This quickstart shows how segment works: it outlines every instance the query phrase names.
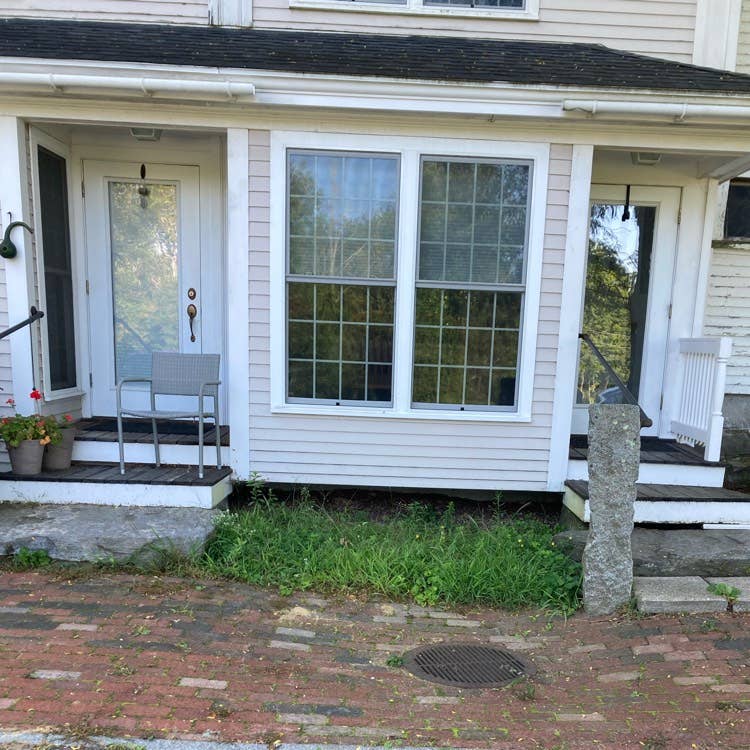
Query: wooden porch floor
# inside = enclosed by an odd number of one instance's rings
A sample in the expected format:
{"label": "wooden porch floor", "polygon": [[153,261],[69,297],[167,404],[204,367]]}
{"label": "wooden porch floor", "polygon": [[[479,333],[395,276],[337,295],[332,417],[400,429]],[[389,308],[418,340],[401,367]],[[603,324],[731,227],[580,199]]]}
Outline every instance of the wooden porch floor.
{"label": "wooden porch floor", "polygon": [[217,470],[215,465],[205,465],[203,479],[199,478],[196,466],[185,466],[163,465],[157,468],[152,464],[141,464],[127,463],[124,476],[120,474],[118,462],[73,462],[70,469],[58,471],[46,471],[38,475],[28,476],[17,475],[12,472],[0,472],[0,480],[35,482],[45,482],[103,484],[170,485],[207,487],[211,487],[232,474],[228,466]]}
{"label": "wooden porch floor", "polygon": [[[183,420],[159,420],[157,424],[160,444],[169,445],[198,445],[198,422]],[[100,442],[117,442],[118,438],[116,418],[112,417],[95,417],[81,420],[78,424],[77,440]],[[153,443],[152,427],[150,420],[130,418],[123,420],[124,443]],[[213,425],[207,423],[204,427],[204,444],[207,449],[215,444],[215,431]],[[230,443],[229,426],[219,425],[221,446],[227,447]]]}
{"label": "wooden porch floor", "polygon": [[[641,437],[641,452],[640,459],[641,463],[700,466],[720,466],[718,463],[705,461],[702,450],[670,440],[653,437]],[[569,453],[569,460],[588,460],[588,440],[586,435],[573,435],[570,440]]]}

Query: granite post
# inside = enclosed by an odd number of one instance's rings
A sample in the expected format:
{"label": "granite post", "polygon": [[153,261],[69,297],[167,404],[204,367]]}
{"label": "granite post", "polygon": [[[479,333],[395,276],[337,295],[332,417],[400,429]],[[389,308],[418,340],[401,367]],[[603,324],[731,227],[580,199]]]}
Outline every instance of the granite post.
{"label": "granite post", "polygon": [[611,614],[630,601],[633,581],[633,562],[631,542],[640,454],[640,414],[638,406],[627,404],[595,404],[589,408],[588,457],[590,520],[588,539],[583,553],[584,591],[584,609],[588,614],[601,615]]}

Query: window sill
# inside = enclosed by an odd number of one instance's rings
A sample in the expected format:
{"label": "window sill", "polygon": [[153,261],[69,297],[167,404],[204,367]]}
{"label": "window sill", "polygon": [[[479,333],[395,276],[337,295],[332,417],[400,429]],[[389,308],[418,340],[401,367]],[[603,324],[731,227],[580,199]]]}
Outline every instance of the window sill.
{"label": "window sill", "polygon": [[67,389],[55,391],[44,392],[44,402],[50,402],[74,398],[81,398],[85,395],[83,391],[77,388],[71,388]]}
{"label": "window sill", "polygon": [[300,405],[302,404],[283,404],[271,407],[271,414],[276,415],[305,416],[313,416],[381,419],[382,418],[412,421],[438,421],[510,423],[531,423],[531,415],[518,412],[486,411],[464,411],[417,409],[398,411],[392,408]]}
{"label": "window sill", "polygon": [[524,10],[481,8],[420,6],[412,7],[387,3],[367,2],[346,2],[342,0],[289,0],[289,7],[298,10],[331,10],[347,12],[374,13],[421,16],[474,17],[496,19],[500,20],[535,21],[539,19],[538,11]]}

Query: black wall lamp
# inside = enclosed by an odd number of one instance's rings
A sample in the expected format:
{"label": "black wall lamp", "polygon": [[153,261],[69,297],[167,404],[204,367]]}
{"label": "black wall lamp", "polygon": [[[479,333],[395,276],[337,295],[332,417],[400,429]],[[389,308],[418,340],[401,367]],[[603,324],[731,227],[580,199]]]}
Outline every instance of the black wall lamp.
{"label": "black wall lamp", "polygon": [[11,232],[16,226],[21,226],[29,231],[29,233],[33,234],[33,229],[25,223],[21,221],[16,221],[10,223],[7,227],[2,241],[0,244],[0,257],[8,259],[16,257],[18,253],[17,249],[10,237]]}

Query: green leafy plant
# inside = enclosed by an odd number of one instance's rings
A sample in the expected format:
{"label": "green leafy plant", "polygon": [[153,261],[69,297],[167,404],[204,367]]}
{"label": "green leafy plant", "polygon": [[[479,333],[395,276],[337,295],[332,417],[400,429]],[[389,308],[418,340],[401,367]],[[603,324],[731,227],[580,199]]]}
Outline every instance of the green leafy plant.
{"label": "green leafy plant", "polygon": [[25,547],[20,547],[13,557],[13,567],[19,570],[27,570],[41,568],[45,567],[51,564],[52,560],[46,550],[41,549],[37,550],[31,550]]}
{"label": "green leafy plant", "polygon": [[710,593],[725,599],[727,603],[727,612],[734,613],[734,605],[742,593],[738,588],[723,582],[718,583],[710,583],[706,590]]}
{"label": "green leafy plant", "polygon": [[470,517],[458,519],[452,507],[443,513],[422,503],[413,503],[395,515],[376,521],[356,510],[323,507],[306,494],[291,502],[277,500],[255,476],[251,483],[251,504],[244,510],[220,514],[204,552],[194,561],[203,574],[239,580],[256,585],[276,587],[282,594],[313,588],[323,591],[372,593],[398,599],[410,599],[424,605],[483,604],[514,609],[537,606],[553,612],[570,613],[579,606],[582,568],[553,546],[554,527],[538,519],[493,517],[480,522]]}
{"label": "green leafy plant", "polygon": [[390,667],[397,668],[403,667],[404,663],[404,660],[402,656],[394,654],[391,654],[386,661],[386,665]]}
{"label": "green leafy plant", "polygon": [[[56,418],[42,417],[36,414],[32,415],[22,415],[17,413],[13,416],[0,418],[0,437],[4,440],[8,447],[17,448],[24,440],[38,440],[42,445],[57,444],[63,439]],[[38,401],[42,395],[35,388],[30,394],[32,400]],[[13,409],[16,405],[14,399],[10,398],[5,403]]]}

